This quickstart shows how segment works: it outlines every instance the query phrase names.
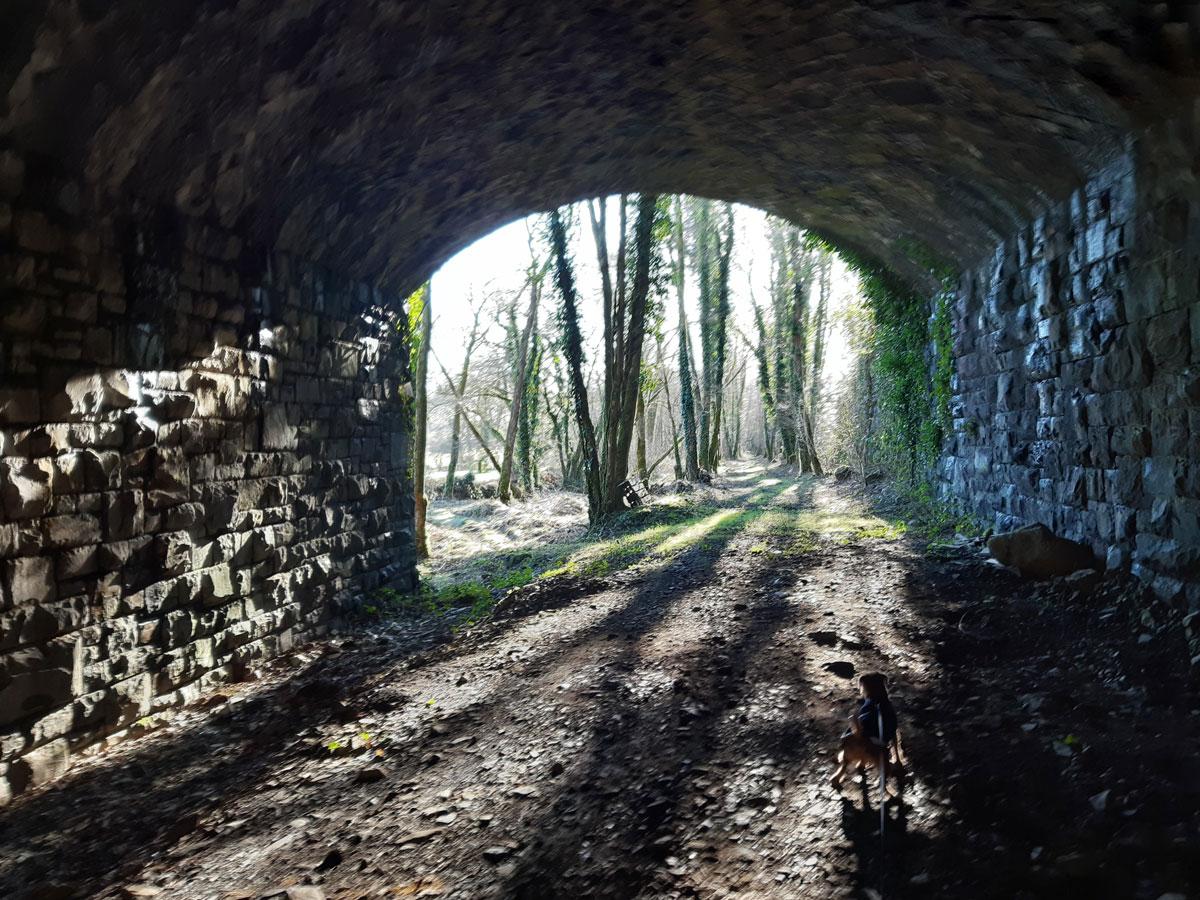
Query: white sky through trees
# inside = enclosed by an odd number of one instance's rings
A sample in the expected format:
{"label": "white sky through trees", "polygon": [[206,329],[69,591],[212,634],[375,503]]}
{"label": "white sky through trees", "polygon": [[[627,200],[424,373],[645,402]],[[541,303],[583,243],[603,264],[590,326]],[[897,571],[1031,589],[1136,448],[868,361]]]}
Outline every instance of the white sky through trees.
{"label": "white sky through trees", "polygon": [[[433,275],[433,351],[450,372],[457,372],[461,366],[472,318],[470,298],[509,297],[523,286],[530,257],[528,229],[533,229],[536,252],[545,253],[542,217],[533,216],[502,227],[458,252]],[[735,204],[736,231],[730,280],[732,325],[751,342],[755,340],[751,293],[760,306],[769,306],[770,253],[765,212]],[[600,280],[594,243],[586,210],[578,206],[571,235],[585,346],[589,363],[601,353],[601,327]],[[828,391],[839,383],[850,358],[838,314],[857,291],[857,280],[839,259],[835,261],[829,314],[832,322],[826,353],[824,378]],[[673,287],[667,299],[664,335],[669,367],[675,367],[677,306]],[[699,346],[697,319],[699,290],[694,271],[687,271],[686,301],[694,354]],[[540,315],[544,330],[558,310],[559,296],[551,280],[543,296]],[[615,258],[617,243],[617,199],[608,199],[609,252]],[[487,338],[493,342],[505,339],[502,330],[495,326],[495,298],[489,300],[480,322],[493,323]],[[518,304],[518,318],[523,320],[528,301],[527,289]],[[747,353],[733,330],[729,339],[738,345],[739,358]],[[441,387],[441,378],[430,378],[431,394]],[[647,343],[647,360],[654,360],[653,344]],[[752,380],[757,376],[753,362],[747,370]],[[757,381],[749,381],[746,390],[757,390]],[[431,372],[438,372],[436,364],[431,364]]]}

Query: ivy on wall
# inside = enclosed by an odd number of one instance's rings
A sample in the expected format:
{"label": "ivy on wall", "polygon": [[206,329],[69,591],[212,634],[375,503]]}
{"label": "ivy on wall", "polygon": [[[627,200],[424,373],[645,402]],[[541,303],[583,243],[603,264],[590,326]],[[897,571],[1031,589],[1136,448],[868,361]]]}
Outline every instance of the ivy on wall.
{"label": "ivy on wall", "polygon": [[912,242],[900,242],[901,249],[913,261],[928,271],[941,287],[930,297],[874,258],[838,247],[833,241],[819,240],[837,252],[859,279],[861,295],[874,320],[868,353],[876,387],[876,422],[873,459],[896,480],[917,491],[927,492],[944,440],[953,427],[950,409],[953,367],[953,327],[951,304],[958,273],[924,248]]}

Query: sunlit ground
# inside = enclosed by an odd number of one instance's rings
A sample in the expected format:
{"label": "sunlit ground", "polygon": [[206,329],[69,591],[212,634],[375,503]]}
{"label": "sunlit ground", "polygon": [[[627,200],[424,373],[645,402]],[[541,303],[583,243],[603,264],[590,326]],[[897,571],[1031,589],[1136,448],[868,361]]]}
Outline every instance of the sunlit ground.
{"label": "sunlit ground", "polygon": [[814,504],[814,491],[828,491],[831,481],[768,468],[760,461],[734,462],[715,486],[692,493],[657,495],[602,526],[588,530],[583,496],[555,491],[505,506],[494,500],[434,502],[429,509],[436,555],[424,567],[423,575],[428,591],[452,606],[468,601],[483,603],[486,595],[538,580],[563,576],[600,578],[634,570],[649,575],[695,550],[706,551],[738,540],[750,553],[797,554],[811,552],[823,541],[842,543],[875,539],[893,539],[904,533],[904,523],[888,521],[869,512],[861,501],[840,497]]}

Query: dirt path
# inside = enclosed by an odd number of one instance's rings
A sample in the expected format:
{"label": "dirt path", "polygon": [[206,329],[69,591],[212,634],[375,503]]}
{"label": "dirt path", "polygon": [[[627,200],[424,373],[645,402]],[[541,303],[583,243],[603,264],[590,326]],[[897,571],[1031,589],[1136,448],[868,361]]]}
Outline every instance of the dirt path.
{"label": "dirt path", "polygon": [[[1039,596],[968,551],[929,555],[922,540],[828,536],[797,546],[795,534],[747,516],[744,528],[724,529],[665,558],[599,581],[564,581],[578,596],[564,603],[552,587],[538,586],[513,616],[442,647],[412,651],[422,640],[387,630],[316,648],[210,712],[129,744],[0,812],[0,895],[205,898],[316,896],[559,897],[1119,897],[1200,896],[1200,826],[1194,756],[1200,725],[1194,695],[1162,686],[1178,674],[1178,649],[1156,636],[1146,640],[1102,594],[1081,603]],[[885,854],[881,860],[876,798],[849,784],[841,795],[829,786],[831,749],[853,702],[853,682],[829,669],[837,661],[889,673],[916,779],[890,812]],[[785,512],[846,502],[827,481],[776,491],[768,502]]]}

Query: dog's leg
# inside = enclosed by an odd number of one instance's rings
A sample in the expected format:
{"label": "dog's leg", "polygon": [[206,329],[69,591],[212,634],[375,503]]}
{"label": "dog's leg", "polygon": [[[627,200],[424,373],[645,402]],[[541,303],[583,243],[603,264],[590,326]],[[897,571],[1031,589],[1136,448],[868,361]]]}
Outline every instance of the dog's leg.
{"label": "dog's leg", "polygon": [[847,769],[847,764],[846,755],[844,750],[839,750],[835,758],[837,764],[837,768],[831,779],[831,784],[834,789],[840,789],[843,780]]}

